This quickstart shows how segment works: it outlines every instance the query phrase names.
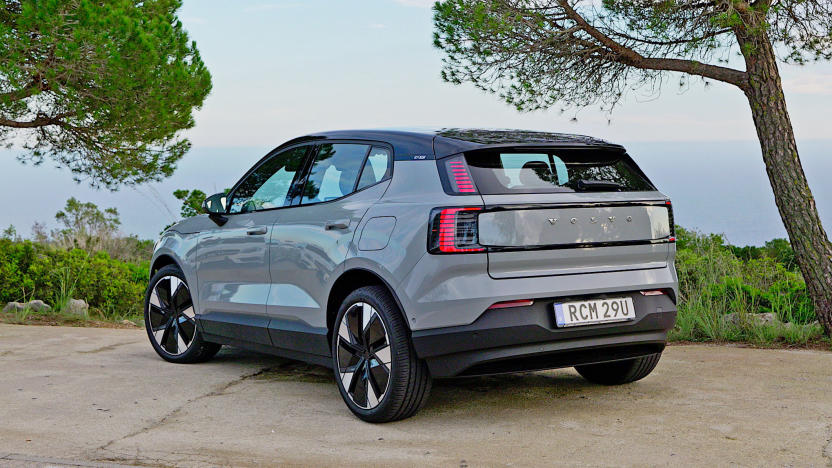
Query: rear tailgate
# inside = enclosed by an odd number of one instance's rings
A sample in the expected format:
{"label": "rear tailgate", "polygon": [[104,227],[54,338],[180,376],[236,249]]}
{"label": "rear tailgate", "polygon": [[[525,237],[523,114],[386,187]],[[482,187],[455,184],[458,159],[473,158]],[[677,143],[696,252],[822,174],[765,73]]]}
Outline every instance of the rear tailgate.
{"label": "rear tailgate", "polygon": [[667,265],[673,239],[670,203],[649,181],[622,148],[503,148],[477,150],[464,154],[464,168],[461,158],[447,158],[447,171],[468,184],[473,183],[484,200],[484,208],[478,217],[478,243],[488,251],[488,270],[493,278],[510,278],[660,268]]}
{"label": "rear tailgate", "polygon": [[529,195],[485,195],[486,210],[479,215],[479,243],[488,248],[489,272],[493,278],[506,278],[659,268],[666,266],[669,252],[670,222],[669,208],[664,199],[652,199],[622,202],[617,200],[600,200],[597,193],[594,202],[540,204],[541,198],[573,198],[568,194],[535,195],[536,204],[517,204],[517,197],[525,198]]}

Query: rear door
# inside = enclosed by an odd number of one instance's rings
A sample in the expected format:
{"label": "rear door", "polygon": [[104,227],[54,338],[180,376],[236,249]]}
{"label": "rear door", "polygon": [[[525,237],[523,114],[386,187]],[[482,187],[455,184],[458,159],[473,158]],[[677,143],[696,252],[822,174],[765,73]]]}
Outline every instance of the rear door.
{"label": "rear door", "polygon": [[[477,191],[482,195],[485,206],[478,223],[479,244],[488,248],[489,274],[495,278],[510,278],[659,268],[667,265],[672,239],[672,220],[669,201],[654,187],[623,150],[612,148],[516,149],[474,151],[465,154],[464,161]],[[458,167],[459,158],[442,161],[450,168]]]}

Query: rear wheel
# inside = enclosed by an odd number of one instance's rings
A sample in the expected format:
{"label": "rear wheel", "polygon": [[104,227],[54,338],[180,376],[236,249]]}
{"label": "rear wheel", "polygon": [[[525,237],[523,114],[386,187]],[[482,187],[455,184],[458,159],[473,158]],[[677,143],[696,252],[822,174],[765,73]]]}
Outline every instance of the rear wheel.
{"label": "rear wheel", "polygon": [[333,367],[339,390],[346,404],[355,415],[368,422],[388,422],[409,417],[421,408],[427,399],[431,385],[431,380],[426,364],[417,357],[411,343],[402,315],[390,294],[381,286],[362,287],[350,294],[342,303],[335,321],[332,340]]}
{"label": "rear wheel", "polygon": [[147,333],[152,345],[159,356],[168,361],[178,363],[192,363],[205,361],[213,357],[220,350],[221,345],[203,341],[195,319],[195,311],[190,291],[183,273],[175,265],[168,265],[159,270],[151,279],[146,295],[144,316]]}
{"label": "rear wheel", "polygon": [[594,383],[605,385],[617,385],[629,383],[642,379],[651,373],[658,363],[662,353],[654,354],[637,358],[612,362],[579,366],[574,367],[578,373],[587,380]]}

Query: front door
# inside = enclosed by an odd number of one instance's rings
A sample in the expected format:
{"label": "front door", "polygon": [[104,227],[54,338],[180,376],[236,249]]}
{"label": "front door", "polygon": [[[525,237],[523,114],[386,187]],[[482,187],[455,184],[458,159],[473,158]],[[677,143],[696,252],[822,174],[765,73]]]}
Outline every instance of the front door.
{"label": "front door", "polygon": [[308,147],[303,146],[276,153],[266,158],[235,187],[229,197],[225,223],[201,235],[197,249],[197,272],[200,303],[202,311],[201,322],[205,333],[261,344],[271,344],[266,328],[268,324],[266,305],[270,288],[270,258],[269,243],[273,227],[282,208],[290,203],[288,194],[304,163]]}
{"label": "front door", "polygon": [[271,272],[272,284],[266,313],[272,318],[269,326],[274,346],[321,355],[328,355],[326,311],[329,288],[345,260],[357,226],[367,209],[381,197],[388,184],[391,168],[391,153],[387,147],[355,143],[334,143],[320,145],[303,189],[299,206],[281,211],[280,219],[273,229],[271,241]]}

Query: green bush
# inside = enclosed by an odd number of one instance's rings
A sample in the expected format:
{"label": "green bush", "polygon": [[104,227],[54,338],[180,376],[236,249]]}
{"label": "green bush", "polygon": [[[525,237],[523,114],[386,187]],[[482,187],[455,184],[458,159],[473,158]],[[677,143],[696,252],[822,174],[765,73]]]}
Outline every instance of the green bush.
{"label": "green bush", "polygon": [[[722,236],[711,234],[707,235],[677,227],[677,254],[676,261],[680,291],[677,325],[670,335],[672,339],[700,341],[748,341],[763,344],[779,341],[796,344],[804,344],[821,336],[822,328],[815,323],[816,318],[812,303],[801,275],[795,268],[792,247],[777,240],[767,243],[765,247],[736,247],[727,244]],[[762,325],[755,323],[751,314],[774,313],[781,323]],[[736,314],[735,320],[725,320],[726,314]]]}
{"label": "green bush", "polygon": [[92,254],[79,249],[63,250],[29,241],[18,242],[7,239],[0,239],[0,302],[21,301],[40,299],[60,310],[69,298],[84,299],[90,304],[91,313],[105,319],[118,319],[140,316],[144,291],[148,280],[148,262],[130,263],[112,259],[107,252],[102,251]]}

